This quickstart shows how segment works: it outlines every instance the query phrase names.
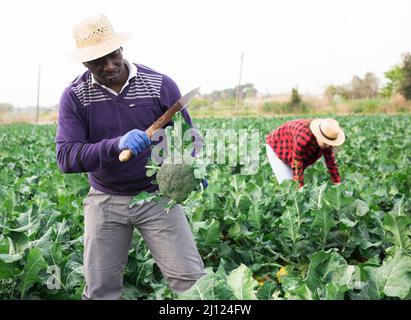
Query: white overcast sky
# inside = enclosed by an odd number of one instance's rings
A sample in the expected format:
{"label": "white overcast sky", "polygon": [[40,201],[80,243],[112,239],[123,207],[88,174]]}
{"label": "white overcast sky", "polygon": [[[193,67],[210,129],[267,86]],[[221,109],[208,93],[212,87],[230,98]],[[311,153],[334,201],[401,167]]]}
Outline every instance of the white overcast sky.
{"label": "white overcast sky", "polygon": [[37,94],[37,74],[38,64],[42,66],[40,105],[52,105],[57,103],[64,87],[85,69],[82,65],[70,62],[66,56],[74,46],[72,35],[72,25],[83,17],[103,13],[109,17],[116,31],[133,33],[133,38],[124,47],[124,57],[134,62],[141,63],[170,76],[176,81],[183,93],[199,85],[202,93],[233,87],[238,84],[241,51],[244,55],[242,83],[251,82],[261,92],[281,93],[290,91],[291,87],[297,86],[302,93],[321,94],[328,84],[341,84],[349,82],[354,74],[362,76],[367,72],[374,72],[382,81],[384,72],[401,61],[401,55],[411,50],[411,0],[173,0],[102,0],[88,1],[14,0],[1,2],[0,13],[0,32],[2,44],[0,52],[1,69],[0,86],[0,102],[9,102],[17,106],[35,105]]}

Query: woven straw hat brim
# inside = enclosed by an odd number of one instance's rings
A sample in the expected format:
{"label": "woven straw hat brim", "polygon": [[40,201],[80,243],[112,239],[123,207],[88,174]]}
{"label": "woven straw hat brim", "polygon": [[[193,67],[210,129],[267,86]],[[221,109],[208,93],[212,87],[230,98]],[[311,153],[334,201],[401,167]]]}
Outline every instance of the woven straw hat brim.
{"label": "woven straw hat brim", "polygon": [[333,146],[338,146],[343,144],[345,140],[345,134],[343,130],[340,131],[336,139],[334,140],[327,139],[321,132],[320,129],[320,124],[322,119],[314,119],[310,124],[310,128],[315,137],[327,144]]}
{"label": "woven straw hat brim", "polygon": [[116,33],[113,37],[103,42],[93,45],[82,48],[77,48],[73,50],[69,55],[70,60],[77,62],[85,62],[94,60],[104,56],[118,49],[130,38],[130,34],[124,33]]}

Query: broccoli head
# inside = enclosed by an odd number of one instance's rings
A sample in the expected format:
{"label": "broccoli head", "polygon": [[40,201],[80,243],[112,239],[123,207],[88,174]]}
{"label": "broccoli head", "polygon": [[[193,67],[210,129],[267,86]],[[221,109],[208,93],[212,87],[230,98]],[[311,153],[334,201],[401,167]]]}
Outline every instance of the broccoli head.
{"label": "broccoli head", "polygon": [[190,193],[200,187],[201,179],[196,179],[194,173],[194,166],[187,164],[165,164],[163,163],[157,173],[156,179],[159,187],[160,192],[164,195],[174,200],[178,203],[181,203],[186,200]]}

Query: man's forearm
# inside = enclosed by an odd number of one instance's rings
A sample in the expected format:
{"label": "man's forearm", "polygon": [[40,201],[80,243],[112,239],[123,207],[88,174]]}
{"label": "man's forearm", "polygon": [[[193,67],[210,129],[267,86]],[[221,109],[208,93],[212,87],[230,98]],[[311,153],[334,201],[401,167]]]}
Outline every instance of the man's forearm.
{"label": "man's forearm", "polygon": [[116,138],[110,139],[105,139],[97,143],[92,144],[90,143],[83,143],[65,142],[57,144],[57,161],[60,169],[65,173],[94,172],[102,169],[118,161],[118,155],[120,151],[118,145],[120,137]]}

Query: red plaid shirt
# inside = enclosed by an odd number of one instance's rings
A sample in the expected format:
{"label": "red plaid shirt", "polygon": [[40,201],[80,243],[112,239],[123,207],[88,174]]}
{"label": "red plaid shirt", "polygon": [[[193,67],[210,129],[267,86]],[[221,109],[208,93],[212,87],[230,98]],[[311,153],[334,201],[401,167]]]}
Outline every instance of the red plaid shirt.
{"label": "red plaid shirt", "polygon": [[307,119],[298,119],[285,123],[266,136],[266,143],[271,146],[277,156],[292,168],[293,176],[294,180],[299,181],[301,187],[304,185],[304,170],[310,165],[314,164],[323,154],[332,181],[335,183],[339,183],[341,179],[339,173],[332,148],[321,149],[318,144],[315,137],[312,133],[309,126],[311,120]]}

